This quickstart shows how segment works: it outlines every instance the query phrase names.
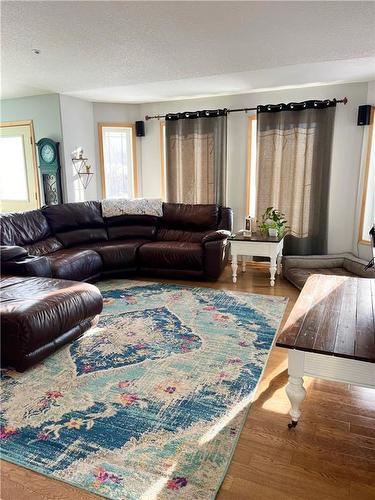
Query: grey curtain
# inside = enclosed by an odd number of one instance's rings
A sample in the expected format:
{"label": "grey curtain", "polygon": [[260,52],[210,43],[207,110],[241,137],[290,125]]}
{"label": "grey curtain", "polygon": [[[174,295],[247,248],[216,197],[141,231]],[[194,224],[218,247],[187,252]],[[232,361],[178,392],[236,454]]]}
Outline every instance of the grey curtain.
{"label": "grey curtain", "polygon": [[166,196],[168,202],[193,203],[214,203],[225,205],[226,199],[227,177],[227,121],[226,110],[204,111],[192,113],[184,113],[166,116]]}
{"label": "grey curtain", "polygon": [[289,234],[285,240],[284,255],[326,254],[327,250],[328,205],[332,141],[336,101],[308,101],[304,103],[292,103],[288,105],[258,106],[257,123],[257,199],[256,214],[259,221],[267,207],[272,206],[285,214],[290,227]]}

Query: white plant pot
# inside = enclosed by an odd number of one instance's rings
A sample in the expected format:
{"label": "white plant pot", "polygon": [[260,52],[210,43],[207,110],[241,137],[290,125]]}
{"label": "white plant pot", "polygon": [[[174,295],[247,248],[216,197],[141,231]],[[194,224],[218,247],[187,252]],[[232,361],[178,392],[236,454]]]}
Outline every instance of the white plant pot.
{"label": "white plant pot", "polygon": [[278,229],[273,228],[269,228],[268,231],[269,236],[272,237],[276,237],[278,233],[277,230]]}

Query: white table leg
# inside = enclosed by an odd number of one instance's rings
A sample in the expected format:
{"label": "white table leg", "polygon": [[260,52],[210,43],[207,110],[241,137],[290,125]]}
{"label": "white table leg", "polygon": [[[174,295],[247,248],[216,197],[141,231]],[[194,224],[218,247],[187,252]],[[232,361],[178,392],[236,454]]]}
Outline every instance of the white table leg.
{"label": "white table leg", "polygon": [[277,257],[277,274],[280,275],[281,273],[281,267],[282,255],[280,252]]}
{"label": "white table leg", "polygon": [[232,270],[232,279],[233,283],[236,283],[237,281],[237,254],[233,254],[235,255],[232,255],[232,260],[231,264]]}
{"label": "white table leg", "polygon": [[288,354],[288,372],[289,376],[288,383],[286,387],[286,392],[291,404],[290,415],[292,419],[288,426],[290,428],[295,427],[297,424],[301,414],[300,407],[306,396],[306,391],[303,385],[304,364],[305,354],[304,352],[293,349],[289,349]]}
{"label": "white table leg", "polygon": [[276,262],[276,257],[275,255],[270,257],[270,284],[272,288],[275,284],[275,276],[277,267]]}
{"label": "white table leg", "polygon": [[245,273],[246,271],[246,257],[244,256],[242,256],[242,272]]}

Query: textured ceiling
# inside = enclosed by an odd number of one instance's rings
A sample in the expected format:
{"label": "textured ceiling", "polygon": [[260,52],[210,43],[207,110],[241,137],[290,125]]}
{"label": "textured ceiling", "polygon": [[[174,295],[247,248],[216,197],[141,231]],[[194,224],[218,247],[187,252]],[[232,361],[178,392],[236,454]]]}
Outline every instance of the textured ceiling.
{"label": "textured ceiling", "polygon": [[[291,75],[295,74],[299,66],[330,61],[341,61],[339,78],[331,75],[331,79],[354,80],[352,61],[348,61],[347,77],[342,61],[361,58],[366,67],[357,78],[366,79],[374,69],[375,42],[375,2],[125,2],[3,1],[1,16],[2,96],[9,97],[55,92],[67,93],[89,99],[125,102],[165,99],[176,97],[175,80],[185,81],[189,86],[188,96],[210,95],[209,82],[212,86],[212,94],[227,93],[270,86],[266,79],[259,85],[255,76],[258,70],[272,74],[272,86],[276,86],[272,68],[292,67]],[[300,83],[325,82],[323,73],[314,78]],[[35,56],[31,51],[32,47],[40,49],[42,54]],[[244,78],[231,79],[230,75],[242,73]],[[202,77],[207,89],[202,92]],[[216,86],[212,80],[213,76],[218,76]],[[281,85],[291,84],[282,80]]]}

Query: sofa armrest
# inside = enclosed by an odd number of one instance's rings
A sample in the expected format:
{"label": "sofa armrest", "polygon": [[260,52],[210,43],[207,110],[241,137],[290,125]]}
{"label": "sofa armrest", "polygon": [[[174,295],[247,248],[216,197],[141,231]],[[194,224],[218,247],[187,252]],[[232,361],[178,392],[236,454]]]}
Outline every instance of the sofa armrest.
{"label": "sofa armrest", "polygon": [[215,280],[219,278],[228,260],[230,246],[227,238],[222,239],[208,241],[203,245],[204,251],[204,271],[205,277],[209,280]]}
{"label": "sofa armrest", "polygon": [[230,231],[224,230],[216,230],[218,231],[213,231],[205,235],[202,239],[202,244],[206,244],[207,242],[214,241],[218,241],[227,239],[231,234]]}
{"label": "sofa armrest", "polygon": [[23,257],[27,257],[28,253],[23,247],[15,246],[0,246],[0,261],[2,262],[6,262],[12,260],[18,259]]}
{"label": "sofa armrest", "polygon": [[26,250],[21,247],[15,247],[11,246],[7,247],[1,246],[1,272],[5,274],[20,276],[27,276],[52,277],[50,262],[47,257],[29,255]]}

